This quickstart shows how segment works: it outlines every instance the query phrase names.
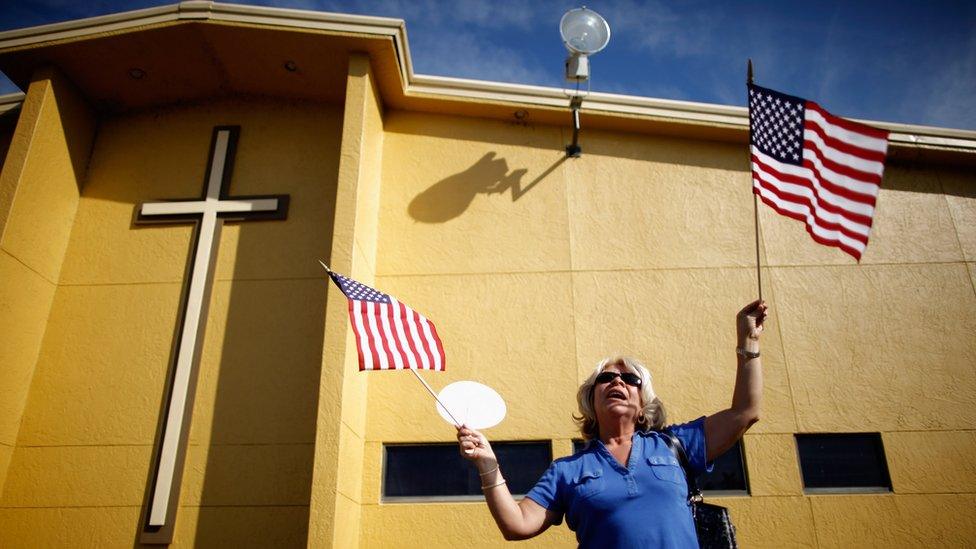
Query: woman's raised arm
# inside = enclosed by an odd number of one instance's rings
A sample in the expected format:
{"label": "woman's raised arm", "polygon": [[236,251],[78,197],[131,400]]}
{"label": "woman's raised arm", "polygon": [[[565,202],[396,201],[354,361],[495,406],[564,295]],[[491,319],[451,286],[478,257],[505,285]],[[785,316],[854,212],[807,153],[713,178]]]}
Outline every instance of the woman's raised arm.
{"label": "woman's raised arm", "polygon": [[762,397],[762,371],[759,341],[767,311],[767,307],[764,301],[758,300],[749,304],[738,313],[736,318],[737,338],[737,372],[731,407],[710,416],[706,417],[704,425],[706,441],[707,459],[712,460],[723,454],[738,441],[748,428],[759,420]]}

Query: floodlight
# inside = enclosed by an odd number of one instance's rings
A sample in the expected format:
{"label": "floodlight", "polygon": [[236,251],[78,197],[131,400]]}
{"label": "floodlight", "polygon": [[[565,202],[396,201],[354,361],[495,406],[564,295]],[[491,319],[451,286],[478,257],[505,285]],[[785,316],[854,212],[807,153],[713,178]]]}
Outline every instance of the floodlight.
{"label": "floodlight", "polygon": [[610,38],[610,28],[605,19],[596,12],[585,7],[569,10],[562,17],[559,25],[560,33],[566,47],[572,52],[588,55],[596,53],[605,48]]}
{"label": "floodlight", "polygon": [[604,18],[592,10],[583,7],[568,11],[562,17],[559,25],[561,38],[570,55],[566,61],[566,79],[580,82],[589,79],[589,69],[588,56],[596,53],[605,48],[609,41],[610,35],[610,27]]}
{"label": "floodlight", "polygon": [[588,56],[599,52],[607,46],[610,36],[610,27],[606,20],[595,12],[584,7],[567,11],[562,17],[559,24],[560,34],[564,44],[570,54],[565,63],[566,80],[577,82],[575,94],[570,95],[570,106],[573,124],[573,142],[565,148],[568,157],[579,157],[582,151],[578,141],[580,129],[580,110],[585,92],[580,94],[579,83],[589,80],[589,65]]}

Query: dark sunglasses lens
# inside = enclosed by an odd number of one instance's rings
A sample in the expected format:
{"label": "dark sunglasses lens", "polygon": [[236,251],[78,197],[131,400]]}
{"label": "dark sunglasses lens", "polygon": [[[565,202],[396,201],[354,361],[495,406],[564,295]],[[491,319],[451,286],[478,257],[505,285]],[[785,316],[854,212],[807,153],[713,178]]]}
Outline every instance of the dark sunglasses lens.
{"label": "dark sunglasses lens", "polygon": [[614,380],[619,374],[612,372],[604,372],[596,376],[595,383],[600,384],[608,383]]}
{"label": "dark sunglasses lens", "polygon": [[609,383],[618,377],[620,377],[624,383],[632,386],[639,387],[641,386],[641,379],[637,374],[629,373],[620,374],[616,372],[604,372],[599,374],[595,380],[597,384]]}

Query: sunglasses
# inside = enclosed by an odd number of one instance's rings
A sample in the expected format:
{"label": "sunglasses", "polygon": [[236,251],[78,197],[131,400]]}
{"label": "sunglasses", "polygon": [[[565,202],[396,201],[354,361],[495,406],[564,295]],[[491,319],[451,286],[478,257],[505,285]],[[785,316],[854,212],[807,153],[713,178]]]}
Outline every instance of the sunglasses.
{"label": "sunglasses", "polygon": [[600,384],[609,383],[619,377],[626,384],[631,386],[640,388],[642,384],[641,378],[636,374],[628,372],[622,373],[610,371],[604,371],[597,376],[595,380],[595,384]]}

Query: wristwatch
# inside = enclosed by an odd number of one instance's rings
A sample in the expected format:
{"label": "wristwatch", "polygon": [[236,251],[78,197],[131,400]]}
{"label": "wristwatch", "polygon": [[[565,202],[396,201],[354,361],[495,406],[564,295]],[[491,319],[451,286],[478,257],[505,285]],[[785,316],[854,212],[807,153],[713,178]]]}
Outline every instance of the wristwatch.
{"label": "wristwatch", "polygon": [[736,353],[748,359],[752,359],[759,358],[761,354],[760,352],[751,352],[739,347],[736,348]]}

